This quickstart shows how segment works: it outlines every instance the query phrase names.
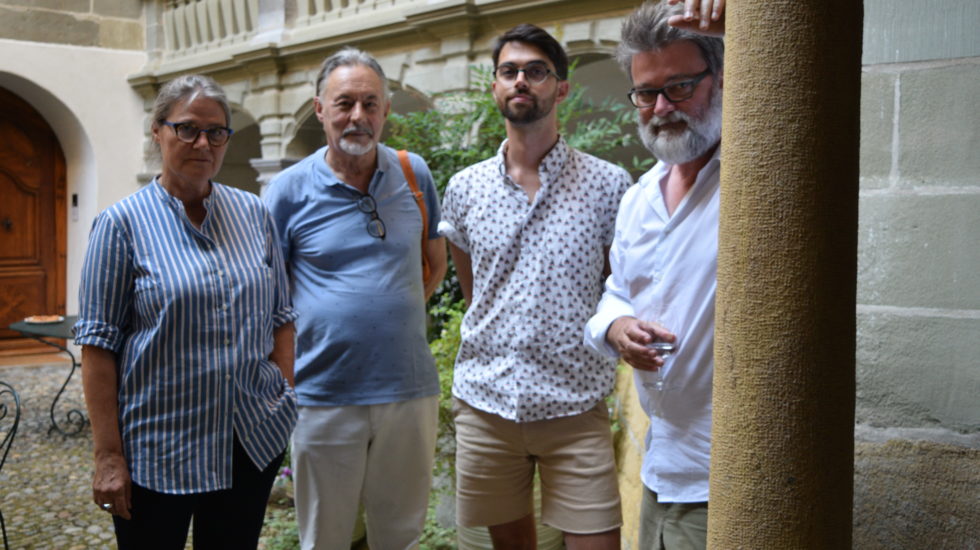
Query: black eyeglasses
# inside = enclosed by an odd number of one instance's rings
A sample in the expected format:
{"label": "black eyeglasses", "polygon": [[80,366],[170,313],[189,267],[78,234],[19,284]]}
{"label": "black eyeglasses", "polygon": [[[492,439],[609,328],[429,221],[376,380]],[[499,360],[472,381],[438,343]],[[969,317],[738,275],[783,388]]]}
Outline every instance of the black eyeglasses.
{"label": "black eyeglasses", "polygon": [[161,124],[171,127],[179,140],[188,143],[193,143],[197,141],[198,137],[201,133],[205,133],[208,141],[211,146],[218,147],[227,143],[233,133],[232,129],[227,127],[219,126],[204,129],[200,129],[192,124],[184,122],[175,123],[170,121],[162,120]]}
{"label": "black eyeglasses", "polygon": [[544,63],[539,62],[535,62],[529,64],[523,68],[519,68],[511,64],[504,64],[494,69],[494,76],[498,79],[504,82],[514,82],[522,71],[526,78],[530,83],[537,84],[544,82],[549,75],[554,75],[556,79],[561,80],[557,73],[549,69]]}
{"label": "black eyeglasses", "polygon": [[366,228],[369,235],[384,240],[386,233],[386,228],[384,223],[378,214],[376,202],[371,195],[365,194],[358,199],[356,204],[359,210],[371,216]]}
{"label": "black eyeglasses", "polygon": [[700,81],[710,74],[710,69],[705,69],[704,71],[687,80],[680,81],[661,88],[648,88],[638,89],[634,88],[629,91],[627,96],[634,107],[641,108],[645,108],[652,107],[656,104],[658,95],[663,94],[666,99],[672,103],[677,103],[688,99],[693,96],[695,90]]}

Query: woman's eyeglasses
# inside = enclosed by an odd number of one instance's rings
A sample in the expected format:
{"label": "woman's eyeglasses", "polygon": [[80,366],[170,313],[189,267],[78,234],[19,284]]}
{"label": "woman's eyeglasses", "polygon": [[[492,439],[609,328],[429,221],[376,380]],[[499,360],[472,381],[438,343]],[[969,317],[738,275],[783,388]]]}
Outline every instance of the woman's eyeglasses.
{"label": "woman's eyeglasses", "polygon": [[210,145],[214,147],[219,147],[227,143],[233,132],[231,128],[219,126],[204,129],[200,129],[191,123],[181,122],[176,123],[164,120],[159,123],[171,127],[179,140],[188,143],[195,143],[201,133],[205,134]]}
{"label": "woman's eyeglasses", "polygon": [[370,215],[371,217],[366,227],[368,234],[375,238],[384,239],[386,234],[386,228],[384,223],[378,214],[376,202],[372,196],[368,194],[363,194],[357,201],[357,206],[360,211]]}

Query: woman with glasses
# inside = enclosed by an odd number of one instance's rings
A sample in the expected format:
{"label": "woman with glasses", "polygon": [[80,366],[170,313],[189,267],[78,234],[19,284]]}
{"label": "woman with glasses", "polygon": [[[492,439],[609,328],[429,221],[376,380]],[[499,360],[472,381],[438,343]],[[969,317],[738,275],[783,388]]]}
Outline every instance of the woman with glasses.
{"label": "woman with glasses", "polygon": [[223,90],[209,77],[193,75],[176,78],[161,89],[153,110],[152,136],[161,153],[162,171],[146,187],[106,209],[94,221],[81,279],[79,320],[75,327],[76,343],[83,346],[83,387],[92,425],[95,460],[93,500],[112,516],[119,549],[183,549],[192,519],[195,548],[256,548],[270,491],[297,416],[293,386],[293,312],[277,235],[271,217],[257,196],[211,181],[221,166],[231,136],[230,109]]}

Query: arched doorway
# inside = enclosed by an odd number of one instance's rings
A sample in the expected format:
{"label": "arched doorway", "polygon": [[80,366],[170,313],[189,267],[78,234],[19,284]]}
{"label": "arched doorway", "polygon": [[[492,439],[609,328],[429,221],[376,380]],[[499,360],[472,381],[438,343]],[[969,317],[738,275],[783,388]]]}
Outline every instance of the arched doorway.
{"label": "arched doorway", "polygon": [[0,87],[0,356],[45,351],[44,346],[6,329],[9,324],[34,314],[64,314],[66,293],[66,195],[65,160],[59,141],[50,126],[32,106],[8,90]]}
{"label": "arched doorway", "polygon": [[246,112],[233,108],[231,126],[235,130],[227,150],[221,170],[216,175],[214,180],[220,183],[254,193],[259,195],[261,186],[258,180],[259,173],[250,164],[250,159],[259,158],[261,154],[260,141],[261,137],[259,127],[255,120]]}

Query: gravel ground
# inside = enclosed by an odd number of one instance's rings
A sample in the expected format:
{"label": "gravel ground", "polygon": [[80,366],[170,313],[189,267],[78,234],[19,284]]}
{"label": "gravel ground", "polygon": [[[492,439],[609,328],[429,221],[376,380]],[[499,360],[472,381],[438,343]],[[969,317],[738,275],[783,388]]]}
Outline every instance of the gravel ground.
{"label": "gravel ground", "polygon": [[[87,426],[79,435],[66,437],[55,432],[47,433],[50,426],[49,407],[70,366],[61,364],[23,367],[0,367],[0,379],[14,387],[20,396],[22,405],[21,423],[0,477],[0,509],[3,513],[11,549],[50,550],[90,550],[113,549],[116,547],[111,519],[91,502],[91,429]],[[270,506],[260,549],[284,549],[293,547],[290,541],[294,532],[292,508],[287,506]],[[55,410],[61,420],[70,408],[84,409],[80,378],[77,371]],[[1,430],[9,425],[4,420]]]}

